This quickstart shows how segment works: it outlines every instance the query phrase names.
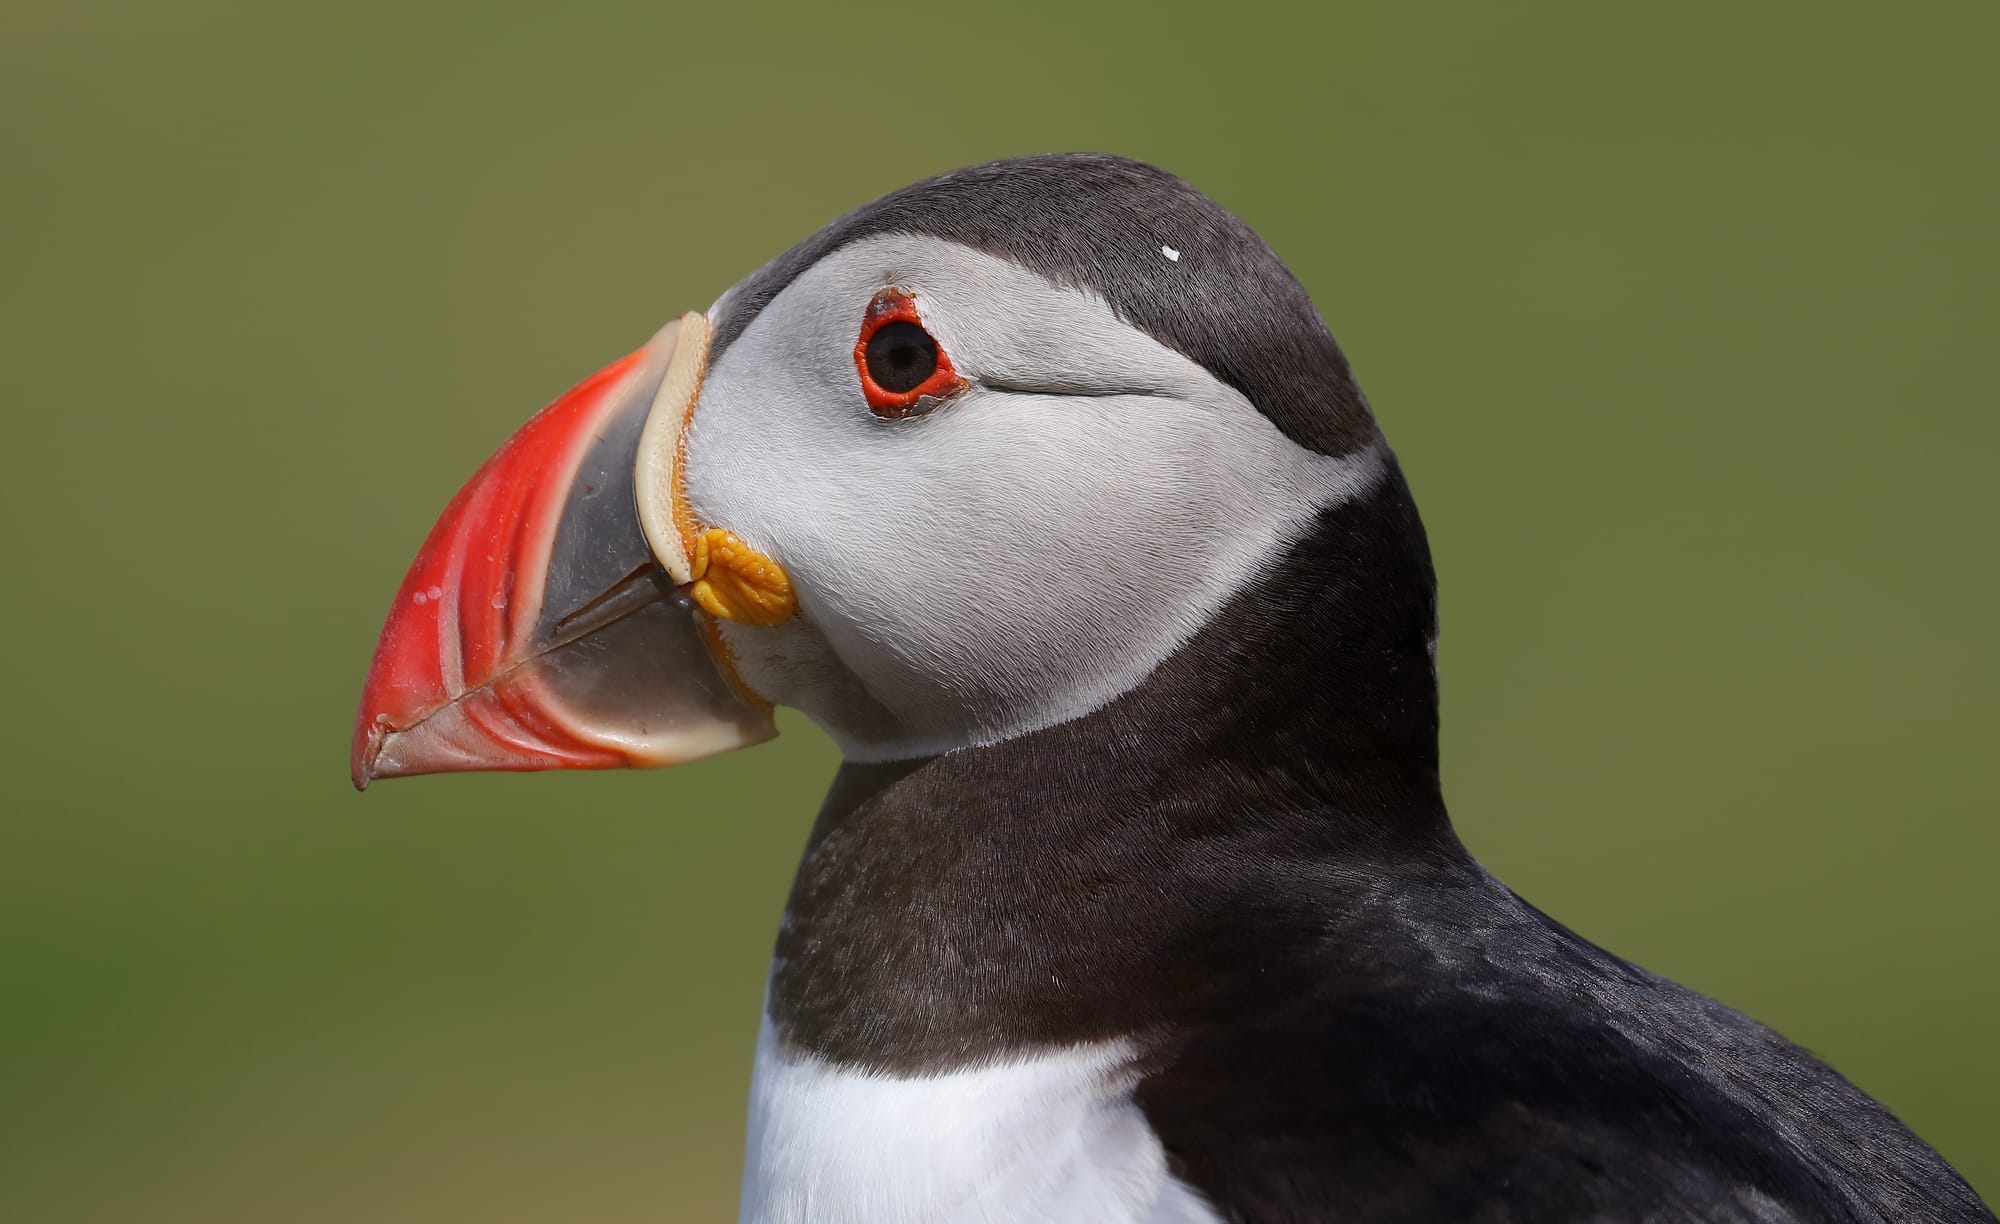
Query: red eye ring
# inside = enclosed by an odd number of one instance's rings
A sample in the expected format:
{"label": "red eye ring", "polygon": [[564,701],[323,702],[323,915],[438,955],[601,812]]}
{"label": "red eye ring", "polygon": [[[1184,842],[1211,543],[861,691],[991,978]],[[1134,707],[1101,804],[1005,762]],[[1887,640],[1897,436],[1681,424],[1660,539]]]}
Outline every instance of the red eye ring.
{"label": "red eye ring", "polygon": [[[869,302],[853,354],[865,399],[874,415],[887,419],[902,419],[930,410],[922,401],[943,399],[962,392],[967,384],[957,376],[949,356],[924,327],[912,295],[897,286],[880,290]],[[871,370],[870,343],[891,324],[905,324],[916,329],[930,348],[925,357],[934,356],[936,365],[907,389],[891,390]]]}

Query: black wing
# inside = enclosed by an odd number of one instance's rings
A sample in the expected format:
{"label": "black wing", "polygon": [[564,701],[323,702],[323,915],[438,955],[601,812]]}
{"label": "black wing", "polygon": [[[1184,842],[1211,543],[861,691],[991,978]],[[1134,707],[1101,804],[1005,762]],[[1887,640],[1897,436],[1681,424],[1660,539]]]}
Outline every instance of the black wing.
{"label": "black wing", "polygon": [[1179,1175],[1239,1224],[1327,1222],[1814,1221],[1962,1222],[1995,1220],[1966,1183],[1889,1112],[1803,1050],[1720,1004],[1613,958],[1505,893],[1511,915],[1441,924],[1428,914],[1420,947],[1395,919],[1341,923],[1322,965],[1337,967],[1284,1000],[1269,1000],[1249,1026],[1227,1021],[1186,1030],[1169,1062],[1142,1083],[1138,1097]]}

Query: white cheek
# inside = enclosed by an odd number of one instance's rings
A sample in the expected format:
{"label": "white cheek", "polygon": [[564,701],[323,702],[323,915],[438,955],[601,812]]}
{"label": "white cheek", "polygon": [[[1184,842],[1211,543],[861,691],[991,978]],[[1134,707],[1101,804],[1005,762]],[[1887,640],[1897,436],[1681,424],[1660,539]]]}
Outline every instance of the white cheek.
{"label": "white cheek", "polygon": [[[713,370],[688,438],[688,491],[698,513],[774,554],[792,574],[810,630],[787,633],[730,625],[724,630],[746,680],[774,700],[799,706],[828,728],[851,759],[890,759],[1001,739],[1087,713],[1132,687],[1259,572],[1325,506],[1357,493],[1381,473],[1379,452],[1335,459],[1298,448],[1235,392],[1187,360],[1127,327],[1093,298],[1052,287],[1009,263],[931,240],[895,238],[856,244],[810,270],[767,307]],[[1009,381],[1057,379],[1145,389],[1151,394],[1023,395],[976,389],[929,416],[888,423],[866,412],[851,354],[862,307],[895,267],[946,348],[971,372],[1004,367]],[[806,658],[819,642],[837,658],[832,670]]]}

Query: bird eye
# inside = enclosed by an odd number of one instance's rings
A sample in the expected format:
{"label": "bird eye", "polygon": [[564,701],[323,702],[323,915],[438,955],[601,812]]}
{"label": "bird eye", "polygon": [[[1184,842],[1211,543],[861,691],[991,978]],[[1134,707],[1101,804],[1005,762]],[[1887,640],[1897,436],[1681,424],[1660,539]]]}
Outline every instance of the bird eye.
{"label": "bird eye", "polygon": [[961,392],[966,384],[956,375],[949,357],[920,319],[913,296],[894,286],[877,293],[867,306],[854,355],[865,399],[874,415],[894,420],[927,412],[943,399]]}
{"label": "bird eye", "polygon": [[906,393],[922,385],[937,370],[938,350],[935,340],[919,326],[911,322],[896,321],[879,328],[866,343],[865,361],[869,375],[878,386],[893,393]]}

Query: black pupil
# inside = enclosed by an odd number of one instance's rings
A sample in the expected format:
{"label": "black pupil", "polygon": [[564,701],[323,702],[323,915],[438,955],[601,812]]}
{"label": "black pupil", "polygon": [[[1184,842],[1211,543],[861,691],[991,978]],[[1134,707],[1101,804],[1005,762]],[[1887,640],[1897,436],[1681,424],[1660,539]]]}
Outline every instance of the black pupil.
{"label": "black pupil", "polygon": [[869,375],[880,388],[891,393],[900,394],[914,390],[923,384],[937,370],[938,349],[935,341],[921,326],[905,321],[896,321],[881,327],[870,338],[866,347],[866,362]]}

